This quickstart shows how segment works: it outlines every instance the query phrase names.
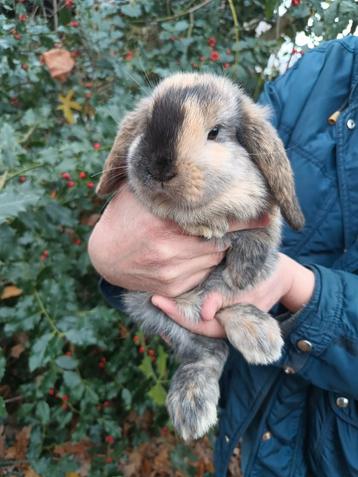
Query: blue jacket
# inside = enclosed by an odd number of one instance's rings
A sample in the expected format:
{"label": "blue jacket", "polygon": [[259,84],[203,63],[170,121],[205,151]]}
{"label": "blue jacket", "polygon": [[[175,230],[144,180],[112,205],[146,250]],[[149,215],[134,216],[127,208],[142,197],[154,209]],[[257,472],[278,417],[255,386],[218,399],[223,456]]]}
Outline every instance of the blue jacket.
{"label": "blue jacket", "polygon": [[[315,271],[316,283],[313,299],[291,321],[285,342],[285,350],[282,359],[273,366],[249,366],[237,351],[232,349],[222,380],[221,417],[215,452],[216,476],[225,477],[231,454],[240,441],[242,470],[245,477],[358,477],[358,175],[358,37],[349,37],[343,40],[327,42],[308,53],[281,77],[265,86],[260,102],[270,105],[274,112],[273,122],[283,140],[294,170],[298,194],[306,219],[306,226],[300,233],[285,228],[282,251]],[[327,120],[331,114],[342,109],[336,124],[330,125]]]}
{"label": "blue jacket", "polygon": [[[303,310],[285,321],[286,340],[282,360],[270,366],[249,366],[237,351],[232,349],[222,377],[221,416],[215,451],[216,476],[222,477],[226,475],[230,458],[239,441],[241,449],[241,465],[245,477],[358,477],[358,275],[358,146],[358,38],[350,37],[340,41],[327,42],[307,54],[281,77],[266,85],[260,102],[271,105],[274,113],[273,122],[286,146],[295,174],[298,194],[306,219],[304,231],[296,232],[285,228],[282,251],[311,268],[315,272],[316,283],[313,297]],[[103,292],[114,306],[118,306],[118,288],[104,285]],[[328,124],[328,116],[342,108],[336,124]]]}

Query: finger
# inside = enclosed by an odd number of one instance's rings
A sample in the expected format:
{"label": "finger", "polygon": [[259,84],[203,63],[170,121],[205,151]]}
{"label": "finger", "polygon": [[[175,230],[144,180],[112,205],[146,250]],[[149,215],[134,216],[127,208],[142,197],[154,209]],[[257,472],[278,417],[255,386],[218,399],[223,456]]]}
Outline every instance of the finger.
{"label": "finger", "polygon": [[209,240],[199,237],[189,236],[183,235],[180,240],[178,244],[181,253],[177,253],[184,258],[192,258],[223,252],[227,250],[229,246],[225,244],[221,244],[215,240]]}
{"label": "finger", "polygon": [[193,323],[188,320],[181,315],[174,301],[164,297],[158,295],[152,297],[152,304],[160,309],[168,316],[181,326],[185,328],[194,333],[214,338],[220,338],[225,337],[225,332],[223,328],[220,323],[216,320],[206,321],[208,322],[201,321],[198,323]]}
{"label": "finger", "polygon": [[206,321],[213,320],[217,311],[223,307],[223,298],[221,294],[217,292],[213,292],[208,295],[204,300],[201,309],[201,315],[202,319]]}
{"label": "finger", "polygon": [[229,230],[230,232],[235,231],[252,229],[259,228],[264,228],[268,226],[270,222],[270,217],[268,213],[264,213],[266,214],[262,214],[259,218],[246,222],[242,222],[236,221],[230,222]]}

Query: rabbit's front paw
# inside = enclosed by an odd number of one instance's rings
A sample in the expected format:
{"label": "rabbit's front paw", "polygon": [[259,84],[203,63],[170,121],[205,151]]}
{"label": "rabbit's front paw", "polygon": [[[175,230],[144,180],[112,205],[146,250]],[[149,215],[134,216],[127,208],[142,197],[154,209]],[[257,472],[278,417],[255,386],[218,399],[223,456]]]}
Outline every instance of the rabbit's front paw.
{"label": "rabbit's front paw", "polygon": [[240,304],[225,308],[219,312],[216,316],[224,326],[228,339],[235,348],[239,350],[244,357],[249,363],[256,364],[269,364],[278,360],[281,356],[283,344],[284,344],[278,322],[268,314],[258,309],[252,305],[244,305]]}
{"label": "rabbit's front paw", "polygon": [[205,435],[211,427],[215,425],[217,421],[217,406],[219,398],[219,386],[216,373],[201,364],[195,363],[189,363],[179,367],[173,378],[167,398],[167,408],[177,433],[186,441],[199,438]]}

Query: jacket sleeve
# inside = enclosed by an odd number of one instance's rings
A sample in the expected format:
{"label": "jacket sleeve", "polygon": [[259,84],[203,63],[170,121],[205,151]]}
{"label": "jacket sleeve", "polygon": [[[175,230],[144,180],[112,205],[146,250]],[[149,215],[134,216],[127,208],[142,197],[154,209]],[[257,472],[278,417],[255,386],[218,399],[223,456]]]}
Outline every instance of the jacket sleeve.
{"label": "jacket sleeve", "polygon": [[119,287],[113,285],[108,282],[102,277],[99,282],[99,289],[102,295],[110,306],[124,313],[123,292],[124,294],[125,290]]}
{"label": "jacket sleeve", "polygon": [[[330,269],[316,265],[310,267],[315,274],[316,281],[314,293],[309,303],[299,312],[287,321],[293,320],[290,325],[290,332],[286,335],[285,346],[285,352],[279,364],[290,371],[297,373],[317,387],[330,391],[345,394],[358,400],[358,276],[351,273]],[[286,323],[281,323],[284,330]]]}

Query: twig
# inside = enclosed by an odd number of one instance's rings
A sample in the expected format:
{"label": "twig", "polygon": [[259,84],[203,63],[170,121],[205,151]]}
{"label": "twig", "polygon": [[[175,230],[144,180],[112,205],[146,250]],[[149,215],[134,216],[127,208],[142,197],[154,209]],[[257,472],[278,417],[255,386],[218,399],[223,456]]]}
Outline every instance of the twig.
{"label": "twig", "polygon": [[9,403],[18,401],[23,399],[23,396],[15,396],[15,397],[7,399],[4,400],[4,401],[6,404]]}
{"label": "twig", "polygon": [[233,0],[228,0],[233,20],[234,26],[234,31],[236,44],[235,53],[235,61],[234,61],[236,65],[238,64],[239,56],[239,51],[237,50],[239,41],[240,40],[239,31],[239,26],[238,19],[235,8],[233,2]]}
{"label": "twig", "polygon": [[52,2],[53,4],[53,8],[54,14],[53,12],[54,24],[54,28],[56,32],[58,28],[58,23],[57,6],[57,0],[53,0]]}
{"label": "twig", "polygon": [[46,309],[37,290],[34,290],[34,294],[37,301],[40,309],[43,314],[50,325],[52,329],[54,334],[62,338],[65,336],[56,326],[54,320],[51,318]]}

